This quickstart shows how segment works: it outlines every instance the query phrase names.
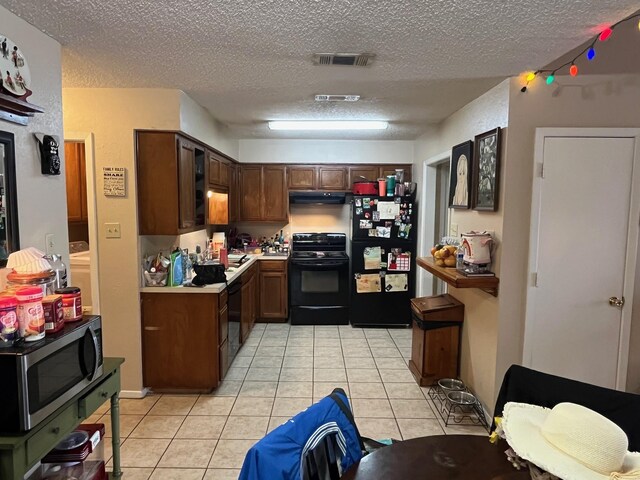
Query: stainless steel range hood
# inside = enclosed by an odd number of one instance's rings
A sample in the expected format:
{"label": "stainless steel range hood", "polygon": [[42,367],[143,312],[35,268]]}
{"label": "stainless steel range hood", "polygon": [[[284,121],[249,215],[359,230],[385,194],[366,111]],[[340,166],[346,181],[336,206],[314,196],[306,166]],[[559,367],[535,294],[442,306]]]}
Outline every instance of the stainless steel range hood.
{"label": "stainless steel range hood", "polygon": [[289,204],[305,204],[309,205],[320,204],[344,204],[345,200],[346,194],[342,192],[289,192]]}

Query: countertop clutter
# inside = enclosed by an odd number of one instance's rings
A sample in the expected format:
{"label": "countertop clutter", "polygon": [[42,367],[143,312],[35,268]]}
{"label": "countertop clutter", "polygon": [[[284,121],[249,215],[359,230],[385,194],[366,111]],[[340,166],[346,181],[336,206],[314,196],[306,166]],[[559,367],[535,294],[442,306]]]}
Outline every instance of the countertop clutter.
{"label": "countertop clutter", "polygon": [[232,268],[225,272],[227,280],[227,284],[223,283],[219,283],[197,287],[182,286],[172,287],[142,287],[139,291],[143,293],[205,293],[209,294],[214,293],[220,293],[226,289],[228,285],[237,279],[257,261],[267,260],[272,261],[286,261],[288,256],[281,255],[247,254],[248,259],[240,267]]}

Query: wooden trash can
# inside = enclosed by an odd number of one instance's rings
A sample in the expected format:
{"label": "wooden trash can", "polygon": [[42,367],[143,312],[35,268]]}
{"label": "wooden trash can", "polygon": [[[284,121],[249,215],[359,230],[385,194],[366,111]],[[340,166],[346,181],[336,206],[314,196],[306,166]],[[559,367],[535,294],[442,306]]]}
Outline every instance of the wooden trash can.
{"label": "wooden trash can", "polygon": [[442,378],[457,378],[459,374],[459,358],[461,330],[464,314],[464,305],[449,294],[435,296],[414,298],[411,302],[413,324],[412,329],[412,349],[409,368],[416,380],[420,386],[428,386]]}

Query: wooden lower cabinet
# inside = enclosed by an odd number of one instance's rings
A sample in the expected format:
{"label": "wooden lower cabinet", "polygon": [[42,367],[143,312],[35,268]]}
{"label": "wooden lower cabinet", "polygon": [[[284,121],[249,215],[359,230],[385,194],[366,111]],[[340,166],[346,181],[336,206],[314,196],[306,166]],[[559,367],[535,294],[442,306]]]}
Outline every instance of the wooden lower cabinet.
{"label": "wooden lower cabinet", "polygon": [[[220,342],[220,299],[217,293],[141,293],[142,311],[142,332],[143,376],[144,386],[158,391],[209,392],[218,387],[223,369],[220,365],[221,353],[220,345],[224,347],[224,342]],[[226,300],[221,312],[226,312]]]}
{"label": "wooden lower cabinet", "polygon": [[260,321],[273,322],[286,322],[288,317],[288,283],[287,268],[288,262],[285,260],[262,260],[258,262],[260,268],[258,285],[259,291],[259,312],[258,317]]}

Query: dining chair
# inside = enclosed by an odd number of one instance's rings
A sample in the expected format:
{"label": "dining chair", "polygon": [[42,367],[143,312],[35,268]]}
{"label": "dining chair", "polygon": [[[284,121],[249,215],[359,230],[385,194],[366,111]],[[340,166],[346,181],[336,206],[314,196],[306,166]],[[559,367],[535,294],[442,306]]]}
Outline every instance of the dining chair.
{"label": "dining chair", "polygon": [[[597,412],[614,422],[626,432],[629,442],[629,450],[634,451],[640,451],[640,395],[618,391],[586,383],[541,372],[517,365],[512,365],[507,371],[503,379],[494,410],[494,417],[501,416],[506,402],[516,402],[532,404],[548,408],[552,408],[559,403],[568,402],[579,404]],[[490,430],[495,431],[495,419]]]}

